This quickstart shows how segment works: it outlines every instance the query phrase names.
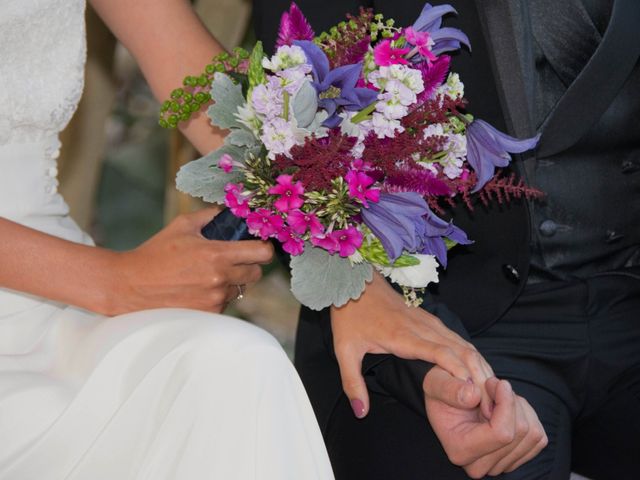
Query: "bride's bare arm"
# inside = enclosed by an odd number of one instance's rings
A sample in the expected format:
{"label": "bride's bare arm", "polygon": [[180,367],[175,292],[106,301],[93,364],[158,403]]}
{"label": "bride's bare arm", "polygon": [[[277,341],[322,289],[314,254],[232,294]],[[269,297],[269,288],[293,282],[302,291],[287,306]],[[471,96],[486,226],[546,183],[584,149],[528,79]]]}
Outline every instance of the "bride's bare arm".
{"label": "bride's bare arm", "polygon": [[[181,86],[185,76],[199,74],[215,55],[224,50],[203,25],[193,10],[188,0],[90,0],[93,6],[108,26],[137,60],[156,97],[160,100],[166,99],[174,88]],[[223,133],[211,127],[205,114],[201,113],[180,128],[193,145],[204,154],[222,145]]]}
{"label": "bride's bare arm", "polygon": [[70,304],[108,315],[161,307],[182,307],[217,312],[222,311],[228,301],[238,295],[237,285],[253,283],[259,279],[261,274],[259,264],[270,262],[272,254],[271,246],[260,241],[240,242],[211,242],[200,235],[199,230],[215,213],[211,208],[200,212],[179,217],[166,228],[136,249],[128,252],[119,253],[66,241],[0,218],[0,286]]}

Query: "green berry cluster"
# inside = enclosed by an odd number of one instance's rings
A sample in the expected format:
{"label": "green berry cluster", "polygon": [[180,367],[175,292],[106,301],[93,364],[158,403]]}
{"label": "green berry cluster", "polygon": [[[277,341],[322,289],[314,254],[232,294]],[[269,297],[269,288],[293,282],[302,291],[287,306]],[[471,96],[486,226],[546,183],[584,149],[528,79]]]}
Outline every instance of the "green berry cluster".
{"label": "green berry cluster", "polygon": [[382,14],[376,14],[374,17],[374,21],[372,22],[370,27],[371,33],[371,40],[374,42],[380,38],[385,39],[391,38],[400,30],[394,27],[395,23],[393,19],[388,19],[385,21]]}
{"label": "green berry cluster", "polygon": [[242,68],[246,68],[249,52],[241,48],[235,48],[232,53],[223,52],[212,59],[211,63],[206,66],[204,72],[197,76],[187,76],[183,81],[183,87],[174,89],[171,93],[169,99],[163,102],[160,111],[159,125],[164,128],[173,129],[177,127],[180,122],[188,121],[194,113],[198,112],[211,101],[210,86],[216,73],[231,72],[241,73]]}

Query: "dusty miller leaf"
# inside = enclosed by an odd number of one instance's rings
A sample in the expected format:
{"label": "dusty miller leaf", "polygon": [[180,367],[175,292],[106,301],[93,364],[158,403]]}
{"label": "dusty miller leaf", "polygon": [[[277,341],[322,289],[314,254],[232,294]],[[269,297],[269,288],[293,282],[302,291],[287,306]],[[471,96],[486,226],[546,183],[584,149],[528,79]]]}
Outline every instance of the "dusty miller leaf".
{"label": "dusty miller leaf", "polygon": [[307,241],[304,254],[292,258],[291,262],[292,282],[292,291],[294,295],[300,302],[313,310],[319,310],[334,305],[339,307],[345,304],[350,300],[359,298],[364,290],[366,283],[371,281],[373,277],[373,270],[370,264],[366,263],[352,265],[350,261],[337,255],[331,255],[325,250],[314,247]]}
{"label": "dusty miller leaf", "polygon": [[292,109],[295,117],[300,128],[307,128],[313,121],[318,110],[318,95],[316,90],[309,81],[306,81],[294,96],[292,104]]}
{"label": "dusty miller leaf", "polygon": [[253,133],[246,129],[235,129],[234,127],[225,139],[225,144],[240,147],[254,147],[258,145],[257,140]]}
{"label": "dusty miller leaf", "polygon": [[243,177],[242,173],[236,170],[228,174],[216,166],[221,156],[227,154],[231,155],[236,161],[243,161],[245,150],[234,146],[226,145],[219,149],[197,160],[188,163],[181,168],[178,173],[176,179],[176,186],[178,190],[191,196],[201,198],[206,202],[222,204],[225,196],[224,187],[229,183],[235,183],[241,181]]}
{"label": "dusty miller leaf", "polygon": [[233,82],[230,76],[219,72],[215,74],[211,89],[211,94],[214,104],[209,107],[208,114],[212,122],[212,124],[222,129],[237,128],[244,128],[236,117],[237,109],[246,103],[242,91],[242,86]]}

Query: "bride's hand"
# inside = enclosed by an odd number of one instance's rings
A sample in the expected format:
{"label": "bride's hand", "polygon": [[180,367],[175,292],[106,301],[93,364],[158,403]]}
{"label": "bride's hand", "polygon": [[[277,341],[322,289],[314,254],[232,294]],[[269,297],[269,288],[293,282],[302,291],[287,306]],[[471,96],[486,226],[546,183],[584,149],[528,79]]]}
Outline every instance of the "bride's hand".
{"label": "bride's hand", "polygon": [[[403,297],[394,290],[381,275],[375,274],[373,280],[359,299],[339,308],[331,307],[331,317],[334,346],[341,373],[343,389],[350,401],[355,414],[359,419],[367,415],[369,408],[369,400],[366,385],[361,372],[363,356],[368,353],[382,354],[389,353],[408,360],[415,359],[427,361],[438,365],[456,377],[464,380],[471,379],[481,388],[487,379],[493,376],[492,370],[474,346],[446,327],[439,318],[421,309],[406,306]],[[490,415],[491,403],[485,392],[482,401],[483,411]]]}
{"label": "bride's hand", "polygon": [[106,314],[113,315],[139,310],[163,307],[181,307],[216,312],[221,312],[229,301],[237,297],[240,292],[239,287],[254,283],[261,277],[260,264],[270,263],[273,255],[273,248],[269,243],[258,241],[225,242],[206,240],[200,233],[201,228],[208,223],[219,210],[206,209],[195,213],[180,216],[156,235],[134,250],[117,254],[114,261],[115,279]]}

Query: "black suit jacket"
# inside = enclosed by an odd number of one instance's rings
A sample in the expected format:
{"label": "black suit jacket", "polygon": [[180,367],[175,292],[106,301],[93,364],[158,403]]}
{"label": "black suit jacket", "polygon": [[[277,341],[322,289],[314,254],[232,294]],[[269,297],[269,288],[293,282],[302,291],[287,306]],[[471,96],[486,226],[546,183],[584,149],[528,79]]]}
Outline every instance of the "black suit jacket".
{"label": "black suit jacket", "polygon": [[[579,170],[584,164],[597,165],[595,174],[611,177],[611,190],[620,192],[616,200],[630,202],[638,220],[640,209],[638,176],[622,174],[624,162],[640,162],[640,129],[633,130],[617,142],[615,157],[602,162],[602,152],[585,150],[590,141],[590,132],[614,134],[615,122],[611,118],[640,116],[637,88],[640,84],[640,70],[635,68],[640,48],[634,25],[640,18],[640,4],[633,0],[616,0],[610,25],[598,49],[582,72],[569,87],[541,128],[542,136],[537,156],[517,158],[513,166],[521,176],[533,178],[538,160],[574,162]],[[451,253],[448,267],[426,304],[428,309],[440,316],[450,327],[466,337],[478,334],[498,320],[517,298],[526,283],[531,259],[532,229],[537,217],[526,202],[515,201],[505,205],[479,206],[472,212],[464,208],[453,209],[449,215],[476,243],[467,247],[457,247]],[[531,37],[519,20],[524,0],[448,0],[459,12],[458,18],[447,19],[447,23],[463,30],[471,38],[472,52],[463,51],[455,55],[451,69],[461,74],[472,114],[518,137],[532,136],[536,131],[531,115],[530,79],[521,55]],[[302,308],[296,350],[296,362],[322,426],[327,419],[340,391],[339,375],[333,352],[328,312],[313,312]],[[364,368],[370,388],[379,389],[396,396],[420,412],[424,412],[421,384],[429,365],[423,362],[402,361],[390,356],[370,355],[365,360]],[[411,25],[425,3],[421,0],[377,0],[373,1],[343,0],[298,0],[298,4],[319,32],[340,21],[347,10],[356,13],[359,6],[372,7],[403,25]],[[289,0],[255,0],[255,24],[258,37],[268,45],[274,44],[280,13],[288,8]],[[624,214],[616,220],[597,218],[603,230],[609,225],[631,249],[638,241],[638,224],[632,225]],[[624,244],[617,244],[623,258],[625,254]],[[620,110],[630,103],[630,112]],[[588,231],[596,239],[599,231]]]}

